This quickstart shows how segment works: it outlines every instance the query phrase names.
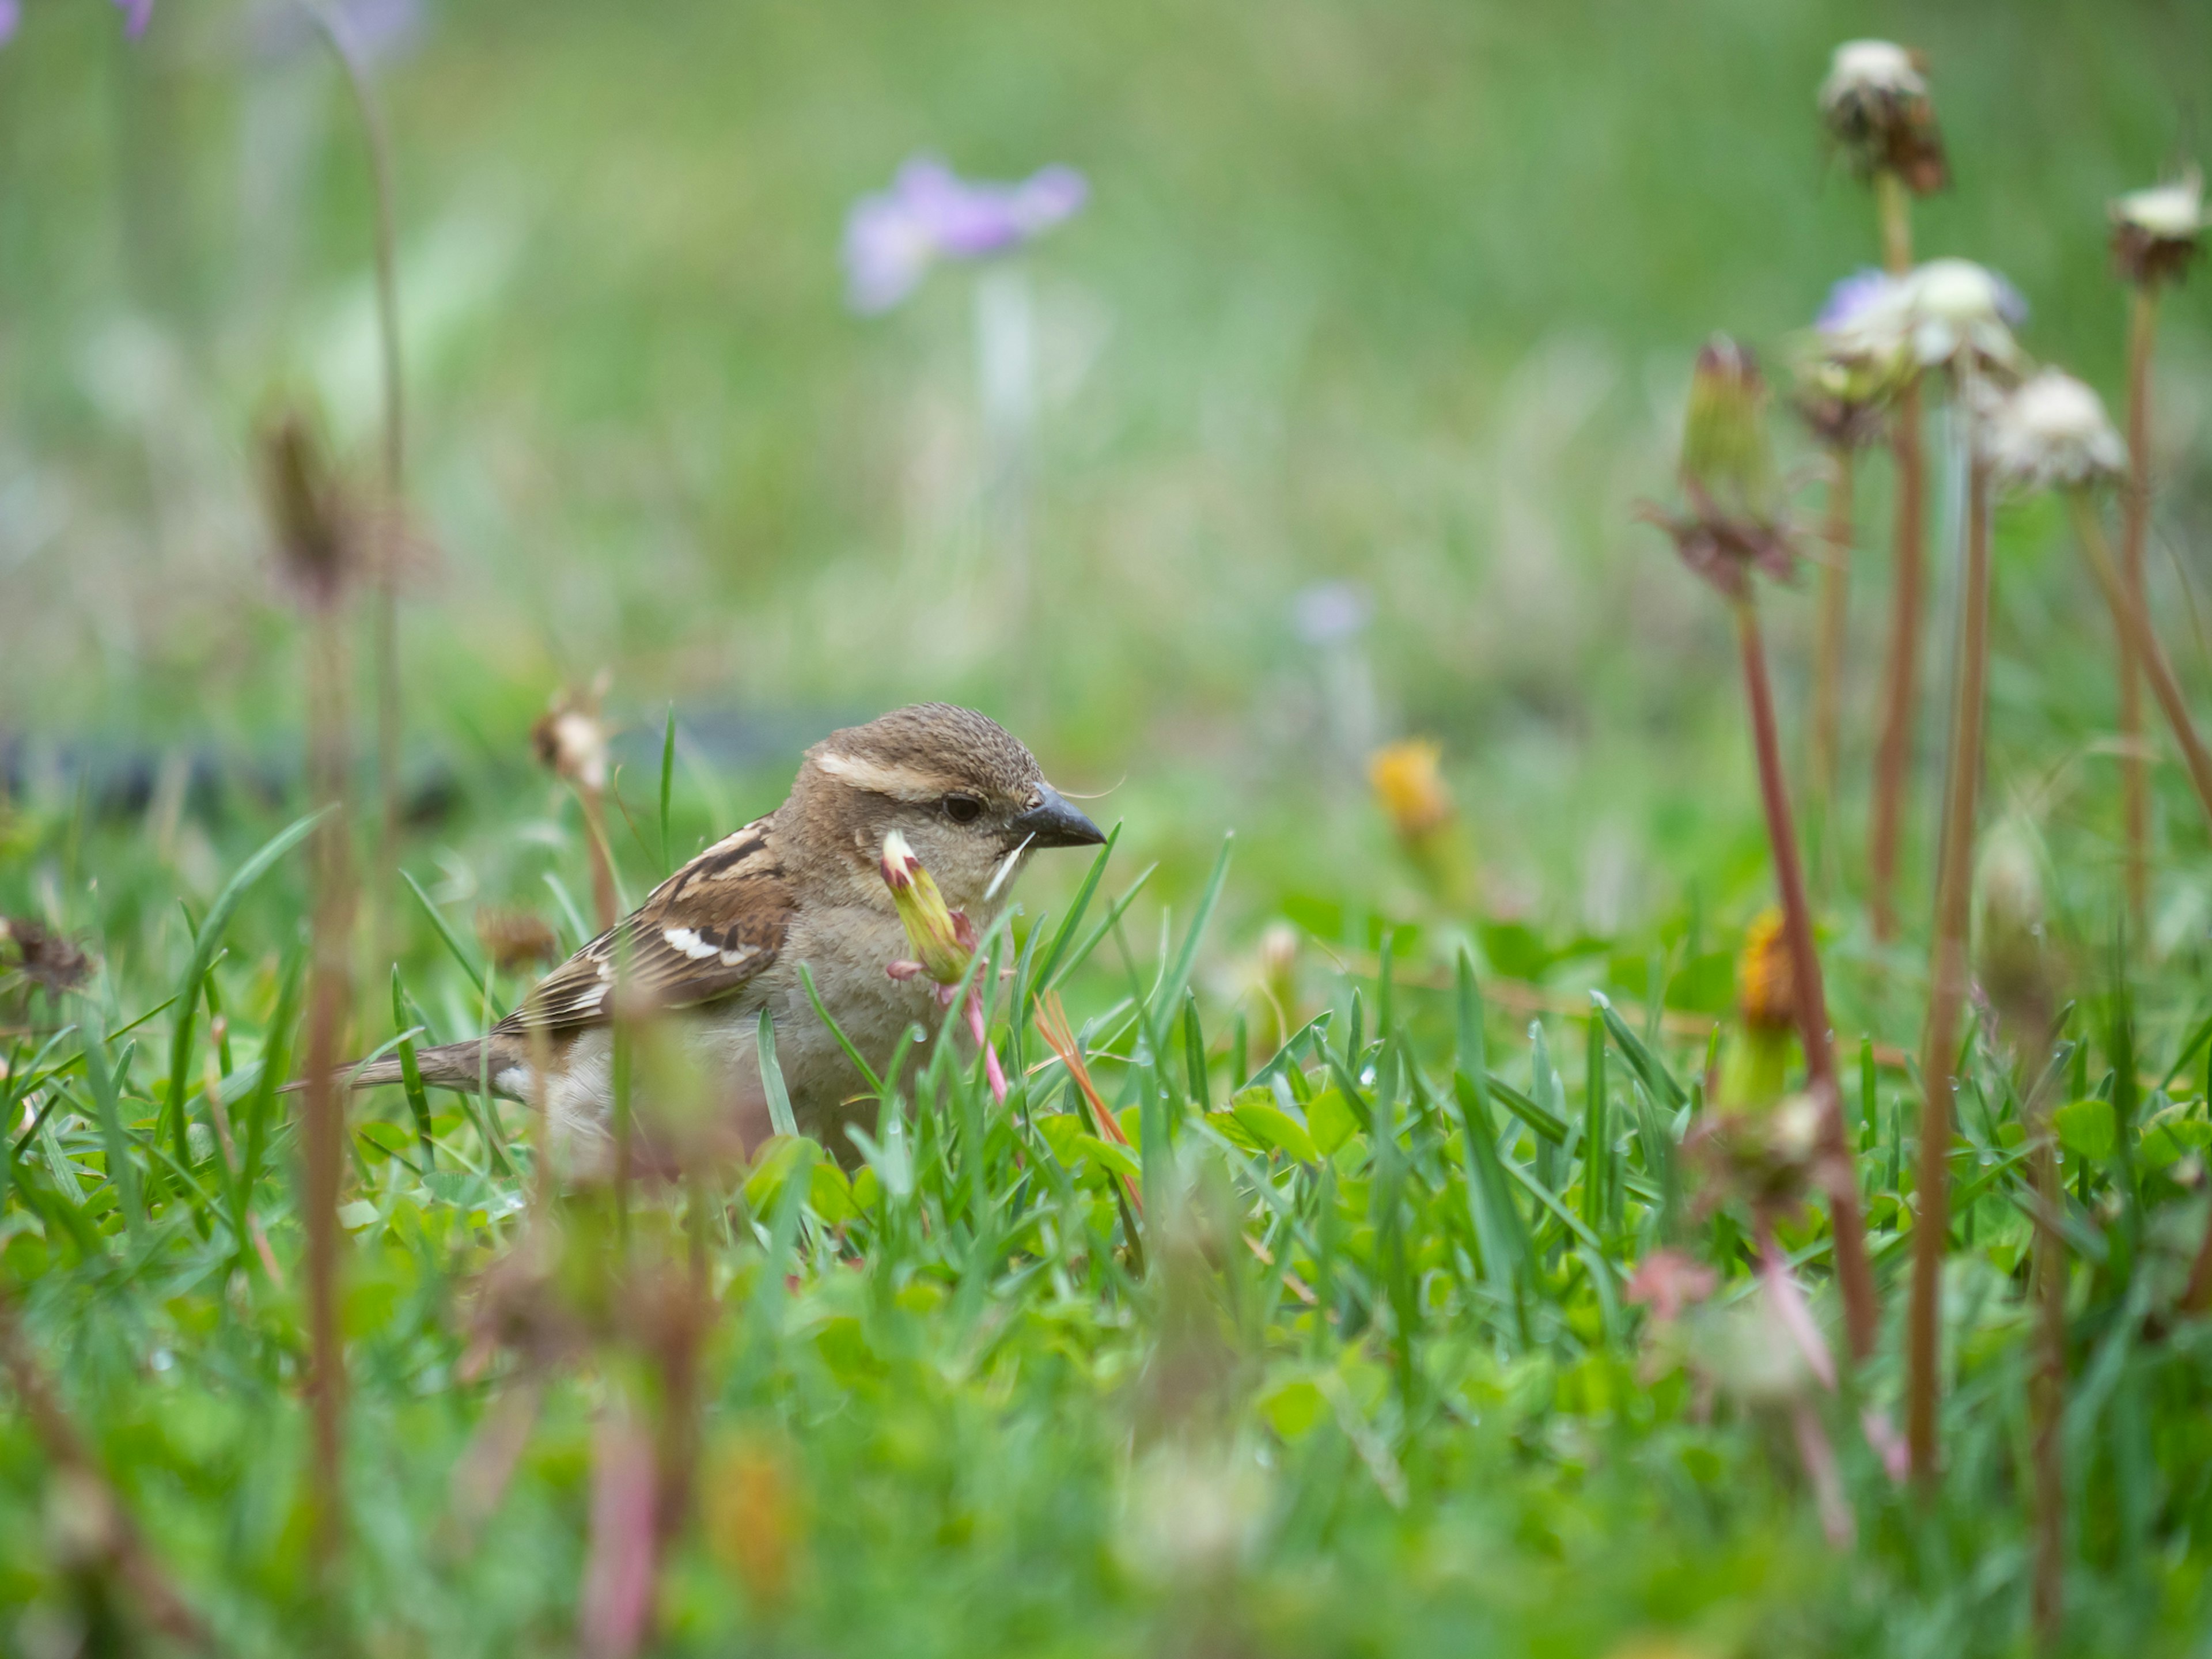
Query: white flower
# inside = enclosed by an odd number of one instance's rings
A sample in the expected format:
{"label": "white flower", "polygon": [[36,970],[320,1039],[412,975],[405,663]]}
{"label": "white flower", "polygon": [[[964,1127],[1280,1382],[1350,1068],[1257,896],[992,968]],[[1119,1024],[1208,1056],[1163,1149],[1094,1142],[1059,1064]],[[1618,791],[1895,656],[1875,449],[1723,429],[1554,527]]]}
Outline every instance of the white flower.
{"label": "white flower", "polygon": [[1833,53],[1830,72],[1819,91],[1820,105],[1824,112],[1832,112],[1850,102],[1874,97],[1899,98],[1925,95],[1928,84],[1905,47],[1880,40],[1858,40],[1841,43]]}
{"label": "white flower", "polygon": [[2203,181],[2201,171],[2192,167],[2179,179],[2120,197],[2112,203],[2109,210],[2116,224],[2130,227],[2150,237],[2167,241],[2195,239],[2207,227],[2203,207]]}
{"label": "white flower", "polygon": [[1971,261],[1945,258],[1926,263],[1903,277],[1883,283],[1863,282],[1844,304],[1832,301],[1820,325],[1825,341],[1837,356],[1879,362],[1901,352],[1923,368],[1950,364],[2012,371],[2022,360],[2011,329],[2027,317],[2026,302],[2004,278]]}
{"label": "white flower", "polygon": [[1985,420],[1982,441],[1984,453],[1998,477],[2021,489],[2075,488],[2124,471],[2127,449],[2095,392],[2082,382],[2057,370],[2040,371],[1995,404]]}

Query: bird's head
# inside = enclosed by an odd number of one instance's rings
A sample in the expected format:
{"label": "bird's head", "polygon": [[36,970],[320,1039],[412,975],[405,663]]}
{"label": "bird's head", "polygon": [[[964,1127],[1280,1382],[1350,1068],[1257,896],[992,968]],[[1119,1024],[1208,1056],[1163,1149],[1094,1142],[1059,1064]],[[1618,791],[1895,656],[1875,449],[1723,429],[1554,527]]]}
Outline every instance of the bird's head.
{"label": "bird's head", "polygon": [[1030,750],[995,722],[973,710],[932,702],[901,708],[866,724],[837,731],[809,750],[793,791],[793,807],[850,866],[856,878],[880,895],[878,865],[884,836],[896,829],[933,876],[950,904],[981,921],[995,908],[1024,859],[1037,849],[1100,844],[1105,838],[1091,820],[1046,782]]}

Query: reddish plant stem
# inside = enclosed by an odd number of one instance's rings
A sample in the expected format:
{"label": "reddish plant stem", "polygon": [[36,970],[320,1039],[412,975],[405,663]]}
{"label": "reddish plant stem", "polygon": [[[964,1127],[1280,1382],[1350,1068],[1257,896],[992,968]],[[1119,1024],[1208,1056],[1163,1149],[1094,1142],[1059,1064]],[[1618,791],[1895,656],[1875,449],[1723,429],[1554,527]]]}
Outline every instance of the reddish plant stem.
{"label": "reddish plant stem", "polygon": [[2082,491],[2074,491],[2069,499],[2081,548],[2111,611],[2118,630],[2131,641],[2130,648],[2184,757],[2186,770],[2205,813],[2208,827],[2212,829],[2212,754],[2207,751],[2168,660],[2151,625],[2147,609],[2127,590],[2091,501]]}
{"label": "reddish plant stem", "polygon": [[[2129,337],[2127,404],[2129,473],[2124,502],[2120,575],[2135,605],[2147,611],[2145,553],[2150,494],[2149,381],[2158,307],[2157,289],[2147,280],[2135,289]],[[2142,663],[2124,634],[2119,643],[2118,665],[2126,843],[2125,890],[2135,936],[2143,937],[2148,909],[2149,799],[2147,759],[2142,751]]]}
{"label": "reddish plant stem", "polygon": [[[2130,653],[2142,670],[2183,754],[2190,779],[2206,815],[2208,826],[2212,826],[2212,754],[2209,754],[2148,617],[2148,611],[2129,590],[2115,562],[2094,506],[2084,491],[2072,491],[2069,501],[2083,556],[2114,617],[2116,627],[2130,642]],[[2212,1224],[2208,1224],[2183,1297],[2184,1311],[2197,1315],[2212,1312]]]}
{"label": "reddish plant stem", "polygon": [[[1829,556],[1821,570],[1815,658],[1812,745],[1812,788],[1824,848],[1832,843],[1832,811],[1838,770],[1840,684],[1847,635],[1850,561],[1853,540],[1854,456],[1849,446],[1838,444],[1832,447],[1826,536]],[[1833,865],[1830,855],[1821,860],[1824,872]]]}
{"label": "reddish plant stem", "polygon": [[2042,1208],[2034,1235],[2032,1271],[2036,1313],[2035,1359],[2028,1384],[2033,1469],[2033,1527],[2035,1554],[2033,1614],[2040,1643],[2046,1649],[2055,1648],[2063,1626],[2065,1523],[2063,1433],[2065,1389],[2067,1258],[2065,1243],[2051,1222],[2065,1204],[2052,1139],[2047,1089],[2037,1088],[2027,1100],[2031,1178]]}
{"label": "reddish plant stem", "polygon": [[1954,1083],[1951,1073],[1968,982],[1967,949],[1974,834],[1980,780],[1990,579],[1988,465],[1978,455],[1970,465],[1964,580],[1960,599],[1959,661],[1938,883],[1930,1008],[1923,1055],[1923,1098],[1913,1235],[1912,1291],[1908,1325],[1908,1437],[1913,1475],[1930,1487],[1938,1469],[1937,1408],[1940,1391],[1942,1281],[1949,1226],[1948,1163],[1952,1131]]}
{"label": "reddish plant stem", "polygon": [[596,921],[602,931],[613,927],[619,918],[618,902],[607,834],[603,790],[579,784],[577,791],[583,814],[590,854]]}
{"label": "reddish plant stem", "polygon": [[1855,1164],[1844,1126],[1820,969],[1792,816],[1786,791],[1766,662],[1754,601],[1747,591],[1733,604],[1768,832],[1772,848],[1793,978],[1800,1039],[1806,1055],[1809,1086],[1820,1109],[1820,1159],[1829,1198],[1838,1283],[1844,1306],[1847,1338],[1854,1360],[1871,1354],[1879,1332],[1879,1310],[1865,1244]]}
{"label": "reddish plant stem", "polygon": [[[314,3],[307,7],[345,76],[360,119],[370,167],[374,205],[374,252],[382,401],[382,458],[385,500],[374,529],[374,602],[373,647],[375,674],[377,775],[380,806],[378,856],[386,866],[397,864],[400,820],[398,769],[402,718],[398,614],[400,513],[404,493],[404,424],[396,270],[396,221],[389,134],[368,64],[335,10]],[[389,927],[391,908],[379,882],[371,895],[380,931]],[[386,940],[379,940],[379,956],[389,956]]]}
{"label": "reddish plant stem", "polygon": [[313,1418],[312,1547],[318,1570],[327,1578],[335,1568],[343,1542],[343,1437],[346,1384],[339,1310],[340,1243],[337,1212],[344,1159],[345,1099],[342,1067],[351,991],[350,958],[354,906],[349,824],[344,805],[348,771],[343,634],[336,605],[329,602],[314,611],[309,672],[309,774],[316,803],[326,814],[314,833],[313,913],[305,1090],[302,1097],[311,1370],[308,1383]]}
{"label": "reddish plant stem", "polygon": [[1876,938],[1887,939],[1896,937],[1895,878],[1904,795],[1913,750],[1922,605],[1924,472],[1921,438],[1921,392],[1917,382],[1899,395],[1892,438],[1898,479],[1893,544],[1893,591],[1869,844],[1870,904]]}
{"label": "reddish plant stem", "polygon": [[[1892,607],[1869,840],[1870,908],[1876,939],[1891,939],[1896,933],[1894,886],[1904,796],[1911,760],[1921,623],[1924,483],[1920,389],[1915,380],[1897,398],[1892,439],[1898,479],[1895,511]],[[1875,179],[1886,267],[1893,276],[1903,276],[1912,268],[1908,191],[1895,172],[1885,170]]]}

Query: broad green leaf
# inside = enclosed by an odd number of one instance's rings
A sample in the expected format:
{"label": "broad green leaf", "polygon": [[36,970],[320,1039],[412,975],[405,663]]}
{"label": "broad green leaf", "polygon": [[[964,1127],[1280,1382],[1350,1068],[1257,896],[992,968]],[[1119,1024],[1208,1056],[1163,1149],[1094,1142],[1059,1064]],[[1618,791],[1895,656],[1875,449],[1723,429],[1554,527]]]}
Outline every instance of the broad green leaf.
{"label": "broad green leaf", "polygon": [[1269,1098],[1256,1101],[1247,1097],[1268,1091],[1246,1091],[1231,1109],[1236,1121],[1269,1148],[1282,1152],[1301,1163],[1317,1165],[1322,1156],[1307,1129]]}
{"label": "broad green leaf", "polygon": [[2111,1103],[2092,1097],[2078,1100],[2057,1109],[2052,1117],[2061,1145],[2068,1151],[2094,1162],[2111,1158],[2116,1147],[2116,1116]]}
{"label": "broad green leaf", "polygon": [[1306,1106],[1307,1128],[1318,1151],[1333,1157],[1360,1128],[1340,1090],[1334,1085],[1322,1090]]}

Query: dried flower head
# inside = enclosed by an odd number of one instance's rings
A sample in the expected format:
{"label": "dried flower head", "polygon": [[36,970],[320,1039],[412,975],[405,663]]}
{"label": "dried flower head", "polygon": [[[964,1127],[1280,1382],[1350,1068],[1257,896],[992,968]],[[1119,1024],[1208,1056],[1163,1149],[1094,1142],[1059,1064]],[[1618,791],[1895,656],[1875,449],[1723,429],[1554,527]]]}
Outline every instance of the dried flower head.
{"label": "dried flower head", "polygon": [[1767,429],[1768,391],[1753,353],[1726,335],[1715,335],[1700,351],[1693,373],[1678,471],[1691,511],[1680,516],[1646,505],[1639,514],[1667,529],[1688,567],[1733,600],[1748,597],[1749,569],[1755,564],[1778,579],[1791,574],[1792,552],[1780,519],[1780,489]]}
{"label": "dried flower head", "polygon": [[2207,221],[2203,202],[2203,180],[2201,170],[2191,165],[2179,179],[2118,198],[2108,208],[2113,226],[2112,246],[2116,266],[2125,280],[2145,286],[2182,277],[2197,253]]}
{"label": "dried flower head", "polygon": [[486,957],[504,973],[556,959],[562,955],[557,939],[550,924],[527,910],[480,908],[475,916],[476,933]]}
{"label": "dried flower head", "polygon": [[320,609],[336,602],[358,564],[362,541],[355,513],[334,473],[326,450],[313,421],[297,407],[285,407],[264,423],[259,437],[261,482],[280,568],[288,584],[309,605]]}
{"label": "dried flower head", "polygon": [[1819,1185],[1820,1109],[1811,1096],[1796,1093],[1763,1110],[1719,1109],[1705,1115],[1684,1141],[1685,1154],[1700,1176],[1698,1206],[1707,1212],[1732,1198],[1767,1211],[1795,1204],[1812,1185]]}
{"label": "dried flower head", "polygon": [[1998,478],[2018,489],[2079,488],[2123,474],[2127,465],[2127,448],[2094,389],[2060,371],[2046,368],[1990,404],[1979,428],[1984,451]]}
{"label": "dried flower head", "polygon": [[1819,92],[1819,106],[1825,125],[1863,179],[1890,172],[1917,194],[1930,194],[1945,187],[1948,175],[1941,132],[1934,113],[1920,55],[1890,41],[1861,40],[1844,42],[1834,52],[1829,73]]}
{"label": "dried flower head", "polygon": [[1831,289],[1810,332],[1800,339],[1792,365],[1796,386],[1794,404],[1818,440],[1830,448],[1858,448],[1878,437],[1887,405],[1911,381],[1917,369],[1899,327],[1871,327],[1869,323],[1898,304],[1899,279],[1869,268],[1839,280]]}
{"label": "dried flower head", "polygon": [[1047,167],[1024,180],[1011,184],[963,180],[940,160],[919,155],[902,166],[889,191],[865,197],[854,206],[846,223],[843,255],[852,307],[864,314],[888,311],[910,295],[935,262],[942,258],[974,259],[1009,252],[1077,213],[1087,200],[1088,185],[1082,173],[1064,166]]}
{"label": "dried flower head", "polygon": [[933,878],[914,854],[902,834],[895,830],[885,835],[879,868],[915,955],[914,962],[891,963],[890,970],[894,978],[907,978],[919,973],[944,986],[955,985],[966,972],[979,943],[974,926],[963,912],[950,909]]}
{"label": "dried flower head", "polygon": [[85,952],[67,937],[55,933],[33,918],[0,918],[0,962],[54,997],[79,989],[90,975],[92,964]]}
{"label": "dried flower head", "polygon": [[1431,738],[1413,738],[1395,741],[1376,751],[1370,760],[1370,781],[1399,839],[1411,845],[1449,824],[1455,816],[1455,806],[1441,772],[1442,745]]}
{"label": "dried flower head", "polygon": [[1758,914],[1746,930],[1737,963],[1739,1011],[1745,1025],[1766,1030],[1789,1030],[1795,1026],[1796,1010],[1793,969],[1787,944],[1785,918],[1780,908],[1770,906]]}
{"label": "dried flower head", "polygon": [[565,781],[594,794],[604,791],[608,779],[608,732],[601,718],[599,704],[605,686],[604,676],[588,693],[565,691],[556,696],[546,712],[532,728],[532,747],[540,763]]}

